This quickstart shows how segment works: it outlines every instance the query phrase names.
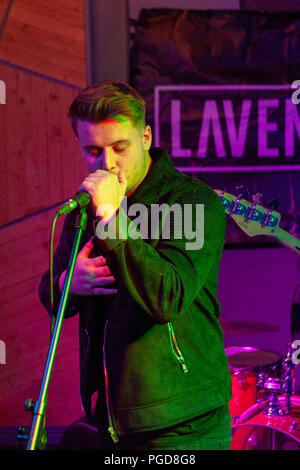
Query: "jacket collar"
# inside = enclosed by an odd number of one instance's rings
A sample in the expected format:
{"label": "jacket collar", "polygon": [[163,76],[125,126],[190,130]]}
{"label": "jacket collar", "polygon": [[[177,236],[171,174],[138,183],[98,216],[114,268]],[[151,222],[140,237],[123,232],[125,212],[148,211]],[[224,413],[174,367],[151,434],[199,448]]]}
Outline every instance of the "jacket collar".
{"label": "jacket collar", "polygon": [[152,164],[144,180],[132,195],[128,197],[128,204],[141,203],[146,205],[150,205],[159,199],[160,197],[165,191],[169,181],[175,168],[167,152],[160,148],[156,147],[150,149],[149,153],[152,160]]}

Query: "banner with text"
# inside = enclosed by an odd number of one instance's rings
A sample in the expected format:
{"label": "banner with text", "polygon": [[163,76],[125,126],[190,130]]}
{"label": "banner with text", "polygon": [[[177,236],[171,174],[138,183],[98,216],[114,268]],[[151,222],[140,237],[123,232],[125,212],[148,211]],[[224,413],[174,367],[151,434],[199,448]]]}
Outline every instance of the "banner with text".
{"label": "banner with text", "polygon": [[[137,23],[136,32],[131,54],[132,70],[131,82],[147,101],[147,119],[154,132],[154,145],[163,147],[168,151],[176,167],[196,178],[201,178],[215,189],[226,189],[229,193],[241,194],[240,186],[246,186],[243,195],[265,206],[267,210],[276,206],[273,201],[277,198],[280,204],[277,210],[282,214],[279,226],[300,239],[300,77],[299,73],[300,57],[300,14],[229,11],[143,10]],[[258,229],[254,239],[242,232],[236,223],[229,219],[226,243],[270,243],[276,239],[263,236]]]}

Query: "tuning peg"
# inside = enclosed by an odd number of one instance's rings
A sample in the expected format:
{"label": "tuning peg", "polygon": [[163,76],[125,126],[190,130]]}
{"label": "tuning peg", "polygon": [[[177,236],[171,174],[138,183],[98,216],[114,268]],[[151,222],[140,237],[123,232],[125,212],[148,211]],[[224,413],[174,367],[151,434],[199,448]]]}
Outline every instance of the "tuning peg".
{"label": "tuning peg", "polygon": [[275,198],[271,200],[267,203],[268,208],[272,211],[277,209],[280,204],[277,198]]}
{"label": "tuning peg", "polygon": [[253,203],[258,204],[261,202],[263,195],[262,193],[257,193],[253,195],[251,199],[252,199]]}
{"label": "tuning peg", "polygon": [[239,199],[243,197],[248,198],[250,194],[248,189],[247,186],[243,185],[241,185],[236,187],[236,191],[240,192],[239,193]]}

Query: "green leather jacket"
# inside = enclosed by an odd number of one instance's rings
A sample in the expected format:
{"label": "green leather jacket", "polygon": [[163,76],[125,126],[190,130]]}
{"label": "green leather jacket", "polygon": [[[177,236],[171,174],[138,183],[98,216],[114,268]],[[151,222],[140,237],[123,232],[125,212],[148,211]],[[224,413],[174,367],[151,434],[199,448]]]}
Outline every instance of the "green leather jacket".
{"label": "green leather jacket", "polygon": [[[204,243],[200,249],[187,249],[189,240],[184,229],[175,234],[174,221],[170,219],[169,239],[163,235],[163,224],[158,229],[158,234],[153,238],[133,238],[117,231],[116,237],[101,240],[95,236],[93,256],[103,254],[118,284],[118,294],[108,297],[73,297],[69,300],[66,317],[80,312],[81,399],[86,413],[90,413],[90,396],[95,391],[99,392],[98,405],[105,407],[109,420],[110,431],[113,437],[135,432],[149,431],[168,427],[196,417],[222,406],[231,399],[231,382],[227,358],[225,354],[223,333],[219,322],[220,306],[216,296],[220,261],[223,249],[226,223],[224,208],[216,193],[204,183],[194,179],[176,170],[166,152],[154,147],[150,152],[153,163],[146,177],[140,186],[127,201],[129,207],[138,202],[146,207],[150,233],[151,220],[150,213],[154,204],[177,204],[182,208],[192,208],[193,230],[199,230],[196,208],[204,204]],[[74,232],[71,213],[66,220],[54,261],[55,303],[57,309],[59,296],[58,281],[60,273],[66,268],[71,249]],[[39,297],[49,311],[49,271],[42,278]],[[82,238],[82,245],[94,235],[93,221],[90,213],[88,226]],[[124,214],[119,213],[116,218],[116,228],[121,216],[124,223]],[[133,218],[125,214],[128,226]]]}

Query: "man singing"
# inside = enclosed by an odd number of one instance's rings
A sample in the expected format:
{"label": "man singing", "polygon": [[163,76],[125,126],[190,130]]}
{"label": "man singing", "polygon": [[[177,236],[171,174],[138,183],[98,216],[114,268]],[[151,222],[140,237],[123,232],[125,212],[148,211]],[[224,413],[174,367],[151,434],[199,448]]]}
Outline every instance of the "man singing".
{"label": "man singing", "polygon": [[[79,314],[81,393],[83,407],[90,423],[96,423],[99,430],[99,449],[180,449],[185,450],[228,449],[232,440],[228,402],[231,398],[231,382],[219,318],[220,306],[216,297],[219,268],[224,242],[225,228],[225,211],[216,193],[203,182],[189,177],[175,169],[167,153],[160,148],[151,148],[151,129],[145,122],[145,103],[137,91],[125,83],[117,81],[104,81],[88,87],[76,97],[69,110],[69,117],[89,173],[78,190],[90,193],[91,202],[87,209],[88,221],[76,262],[65,317]],[[54,257],[54,310],[57,310],[75,233],[74,222],[76,211],[66,216],[59,244]],[[50,312],[49,270],[40,281],[40,300]],[[98,397],[95,409],[91,408],[91,397],[97,391]],[[162,208],[159,220],[153,217]],[[204,240],[198,242],[201,231]],[[141,213],[136,219],[137,206]]]}

